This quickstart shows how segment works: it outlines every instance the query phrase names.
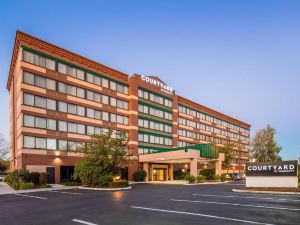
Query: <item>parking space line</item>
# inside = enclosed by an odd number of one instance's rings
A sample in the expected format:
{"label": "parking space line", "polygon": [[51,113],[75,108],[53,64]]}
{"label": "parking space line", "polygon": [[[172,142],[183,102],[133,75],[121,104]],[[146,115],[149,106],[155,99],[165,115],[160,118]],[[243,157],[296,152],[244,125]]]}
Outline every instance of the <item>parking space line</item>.
{"label": "parking space line", "polygon": [[77,193],[71,192],[57,191],[50,191],[52,192],[66,194],[77,195],[81,195],[84,193]]}
{"label": "parking space line", "polygon": [[76,219],[72,219],[73,222],[75,222],[88,225],[98,225],[90,222],[89,222],[81,220]]}
{"label": "parking space line", "polygon": [[29,195],[21,194],[14,194],[14,195],[27,197],[40,199],[47,200],[47,198],[43,197]]}
{"label": "parking space line", "polygon": [[238,206],[248,207],[259,208],[271,209],[282,210],[296,211],[300,211],[300,208],[290,208],[282,207],[264,206],[255,205],[241,204],[236,203],[218,202],[203,201],[195,200],[188,200],[174,199],[170,199],[171,201],[182,202],[198,203],[211,204],[227,205]]}
{"label": "parking space line", "polygon": [[264,223],[253,221],[245,220],[233,218],[217,216],[206,214],[194,213],[182,211],[177,211],[161,209],[151,208],[136,206],[131,206],[132,208],[146,210],[155,211],[171,213],[180,214],[191,215],[203,217],[207,217],[217,219],[233,221],[238,222],[253,224],[270,225],[275,225],[273,224]]}
{"label": "parking space line", "polygon": [[286,201],[293,201],[297,202],[299,201],[300,203],[300,200],[291,199],[277,198],[266,197],[262,198],[251,196],[244,196],[228,195],[229,196],[219,195],[203,194],[199,194],[195,193],[191,195],[197,196],[212,197],[229,198],[237,198],[248,199],[252,199],[269,200]]}

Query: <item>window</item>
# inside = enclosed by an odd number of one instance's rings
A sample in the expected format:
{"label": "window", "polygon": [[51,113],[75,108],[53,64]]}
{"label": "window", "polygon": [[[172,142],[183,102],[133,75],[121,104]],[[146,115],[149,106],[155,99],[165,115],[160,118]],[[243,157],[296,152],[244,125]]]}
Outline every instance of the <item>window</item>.
{"label": "window", "polygon": [[77,78],[83,80],[85,80],[84,71],[80,70],[77,70]]}
{"label": "window", "polygon": [[109,114],[106,112],[102,112],[102,120],[109,121]]}
{"label": "window", "polygon": [[72,85],[66,85],[67,87],[67,94],[71,95],[76,96],[76,87]]}
{"label": "window", "polygon": [[77,97],[84,98],[85,98],[85,90],[81,88],[77,88]]}
{"label": "window", "polygon": [[67,132],[67,122],[63,121],[59,121],[58,124],[58,130],[60,131]]}
{"label": "window", "polygon": [[100,103],[101,101],[101,95],[97,93],[93,93],[94,97],[94,101]]}
{"label": "window", "polygon": [[58,63],[58,72],[65,74],[67,73],[67,69],[66,65],[62,64],[63,63]]}
{"label": "window", "polygon": [[24,104],[27,105],[34,106],[34,96],[30,94],[24,93],[23,98],[24,96]]}
{"label": "window", "polygon": [[47,105],[46,98],[38,96],[35,96],[35,106],[37,107],[46,108],[46,103]]}
{"label": "window", "polygon": [[47,77],[46,82],[46,88],[50,90],[54,90],[55,92],[56,88],[56,81],[51,79],[48,79]]}
{"label": "window", "polygon": [[58,110],[61,112],[67,112],[67,103],[63,102],[59,102],[58,105]]}
{"label": "window", "polygon": [[35,117],[35,127],[39,128],[43,128],[46,129],[47,125],[47,122],[45,118],[37,117]]}
{"label": "window", "polygon": [[110,105],[116,107],[116,98],[110,97]]}
{"label": "window", "polygon": [[46,79],[43,77],[35,75],[35,85],[39,87],[45,88],[46,86]]}
{"label": "window", "polygon": [[48,69],[55,70],[55,61],[47,58],[46,61],[46,68]]}
{"label": "window", "polygon": [[47,129],[54,130],[56,130],[56,120],[52,119],[49,119],[48,117],[47,122]]}
{"label": "window", "polygon": [[76,105],[70,104],[68,104],[68,113],[72,114],[76,114]]}
{"label": "window", "polygon": [[91,135],[95,133],[95,131],[94,126],[87,126],[87,135]]}
{"label": "window", "polygon": [[35,138],[34,137],[24,136],[24,147],[27,148],[35,148]]}
{"label": "window", "polygon": [[61,82],[58,82],[58,92],[65,93],[67,93],[67,88],[65,84]]}
{"label": "window", "polygon": [[102,95],[102,103],[104,104],[108,104],[109,100],[108,101],[109,97],[105,95]]}
{"label": "window", "polygon": [[112,90],[116,90],[116,83],[112,81],[110,81],[110,89]]}
{"label": "window", "polygon": [[102,80],[102,86],[106,88],[108,88],[108,80],[104,78],[100,79]]}
{"label": "window", "polygon": [[24,50],[23,53],[23,60],[25,61],[33,64],[34,62],[34,57],[33,53],[29,52]]}
{"label": "window", "polygon": [[47,149],[52,150],[56,150],[57,149],[56,144],[56,139],[47,139]]}
{"label": "window", "polygon": [[94,83],[94,75],[89,73],[86,73],[86,81],[92,83]]}
{"label": "window", "polygon": [[68,148],[68,144],[66,140],[59,140],[58,143],[58,149],[61,150],[67,150]]}
{"label": "window", "polygon": [[76,133],[76,124],[74,123],[68,122],[68,132],[75,133]]}
{"label": "window", "polygon": [[56,100],[48,99],[47,100],[47,109],[54,110],[56,110]]}
{"label": "window", "polygon": [[23,119],[25,120],[23,122],[24,126],[30,127],[34,127],[35,125],[34,120],[34,116],[24,115]]}
{"label": "window", "polygon": [[92,118],[94,118],[94,109],[88,108],[87,109],[87,117]]}
{"label": "window", "polygon": [[44,138],[35,138],[36,144],[35,148],[42,149],[46,149],[46,139]]}
{"label": "window", "polygon": [[110,116],[110,122],[116,122],[116,114],[111,113]]}
{"label": "window", "polygon": [[29,84],[34,85],[34,75],[31,73],[27,73],[29,72],[24,71],[23,76],[23,82]]}
{"label": "window", "polygon": [[77,115],[81,116],[85,116],[85,107],[79,106],[77,106]]}
{"label": "window", "polygon": [[101,85],[101,78],[98,76],[94,75],[94,84],[99,85]]}
{"label": "window", "polygon": [[85,125],[79,124],[77,124],[77,133],[81,134],[85,134]]}

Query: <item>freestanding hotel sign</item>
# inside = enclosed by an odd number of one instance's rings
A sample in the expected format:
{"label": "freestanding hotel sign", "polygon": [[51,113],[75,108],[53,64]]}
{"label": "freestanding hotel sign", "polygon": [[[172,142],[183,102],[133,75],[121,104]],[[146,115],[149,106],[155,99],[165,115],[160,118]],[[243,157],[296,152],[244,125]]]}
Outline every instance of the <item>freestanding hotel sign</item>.
{"label": "freestanding hotel sign", "polygon": [[246,165],[246,187],[298,187],[297,168],[297,161],[279,161],[277,162],[270,162],[248,163]]}

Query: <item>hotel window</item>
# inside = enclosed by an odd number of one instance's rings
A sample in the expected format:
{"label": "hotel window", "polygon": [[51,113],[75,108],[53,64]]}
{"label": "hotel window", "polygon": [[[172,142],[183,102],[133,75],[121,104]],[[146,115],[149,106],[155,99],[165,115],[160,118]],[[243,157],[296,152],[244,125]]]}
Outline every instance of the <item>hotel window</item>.
{"label": "hotel window", "polygon": [[58,143],[58,149],[61,150],[67,150],[68,148],[68,142],[65,140],[59,140]]}
{"label": "hotel window", "polygon": [[34,137],[24,136],[24,147],[27,148],[35,148],[35,138]]}
{"label": "hotel window", "polygon": [[65,74],[67,74],[67,66],[61,63],[58,63],[58,72]]}
{"label": "hotel window", "polygon": [[35,140],[36,144],[35,148],[40,149],[46,149],[47,147],[46,139],[44,138],[40,138],[36,137]]}
{"label": "hotel window", "polygon": [[116,116],[116,114],[110,113],[110,122],[116,122],[117,121]]}
{"label": "hotel window", "polygon": [[24,126],[30,127],[34,127],[35,126],[35,122],[33,121],[35,121],[34,116],[24,115],[23,119],[24,121],[23,122]]}
{"label": "hotel window", "polygon": [[57,148],[56,143],[56,139],[47,139],[47,149],[52,150],[56,150]]}
{"label": "hotel window", "polygon": [[77,97],[84,98],[85,98],[85,90],[81,88],[78,88],[77,86]]}
{"label": "hotel window", "polygon": [[34,74],[26,72],[25,70],[23,73],[23,82],[29,84],[34,85]]}
{"label": "hotel window", "polygon": [[23,95],[24,98],[23,101],[25,105],[35,106],[34,105],[34,95],[29,94],[25,93]]}
{"label": "hotel window", "polygon": [[109,86],[109,83],[107,79],[103,78],[101,79],[102,81],[102,86],[106,88],[110,87]]}
{"label": "hotel window", "polygon": [[116,83],[112,81],[110,81],[110,89],[112,90],[116,90]]}
{"label": "hotel window", "polygon": [[67,103],[59,101],[58,104],[58,111],[63,112],[65,112],[66,114],[67,110]]}
{"label": "hotel window", "polygon": [[87,135],[91,135],[95,134],[95,130],[94,126],[87,126]]}
{"label": "hotel window", "polygon": [[88,108],[87,109],[87,117],[92,118],[94,118],[94,109]]}
{"label": "hotel window", "polygon": [[105,104],[109,104],[109,97],[105,95],[102,95],[102,103]]}
{"label": "hotel window", "polygon": [[47,129],[54,130],[58,129],[56,127],[56,120],[52,119],[49,119],[48,117],[47,122]]}
{"label": "hotel window", "polygon": [[76,123],[74,123],[68,122],[68,132],[75,133],[77,132],[76,127]]}
{"label": "hotel window", "polygon": [[70,104],[68,104],[68,113],[72,114],[76,114],[76,109],[77,109],[76,105]]}
{"label": "hotel window", "polygon": [[38,96],[35,96],[35,106],[37,107],[46,108],[46,103],[47,105],[46,101],[46,98]]}
{"label": "hotel window", "polygon": [[47,77],[46,82],[46,87],[47,89],[55,91],[56,89],[56,81],[51,79],[48,79]]}
{"label": "hotel window", "polygon": [[85,107],[79,106],[77,106],[77,115],[81,116],[85,116]]}
{"label": "hotel window", "polygon": [[60,131],[67,132],[67,122],[65,121],[58,121],[58,130]]}
{"label": "hotel window", "polygon": [[102,120],[109,121],[109,114],[106,112],[102,112]]}
{"label": "hotel window", "polygon": [[35,117],[35,127],[40,128],[46,129],[47,125],[47,122],[45,118]]}
{"label": "hotel window", "polygon": [[35,85],[39,87],[45,88],[46,86],[46,79],[43,77],[39,76],[35,76]]}
{"label": "hotel window", "polygon": [[81,134],[85,134],[86,133],[85,129],[85,125],[81,124],[77,124],[77,133]]}

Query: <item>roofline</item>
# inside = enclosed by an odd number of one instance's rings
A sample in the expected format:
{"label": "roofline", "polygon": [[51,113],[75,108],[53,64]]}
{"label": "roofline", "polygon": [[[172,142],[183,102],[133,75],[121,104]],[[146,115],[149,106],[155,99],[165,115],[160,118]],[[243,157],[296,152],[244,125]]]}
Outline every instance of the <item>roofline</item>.
{"label": "roofline", "polygon": [[232,117],[223,113],[221,113],[213,109],[207,107],[195,102],[178,95],[178,104],[182,103],[187,105],[187,107],[189,107],[203,111],[205,113],[207,113],[215,116],[221,118],[219,119],[224,119],[228,121],[239,125],[248,128],[246,129],[250,129],[251,127],[251,125],[240,120]]}
{"label": "roofline", "polygon": [[118,78],[124,82],[128,82],[129,75],[107,66],[97,62],[89,59],[83,56],[73,52],[65,49],[58,46],[35,37],[23,32],[17,30],[16,32],[14,46],[12,54],[10,67],[8,79],[6,88],[9,90],[14,71],[17,58],[19,50],[19,47],[23,44],[29,44],[30,46],[34,45],[36,47],[41,48],[44,50],[51,50],[51,52],[66,58],[72,61],[77,61],[78,64],[83,64],[87,67],[91,67],[97,70],[101,70],[107,74],[111,75],[113,79],[114,78]]}

